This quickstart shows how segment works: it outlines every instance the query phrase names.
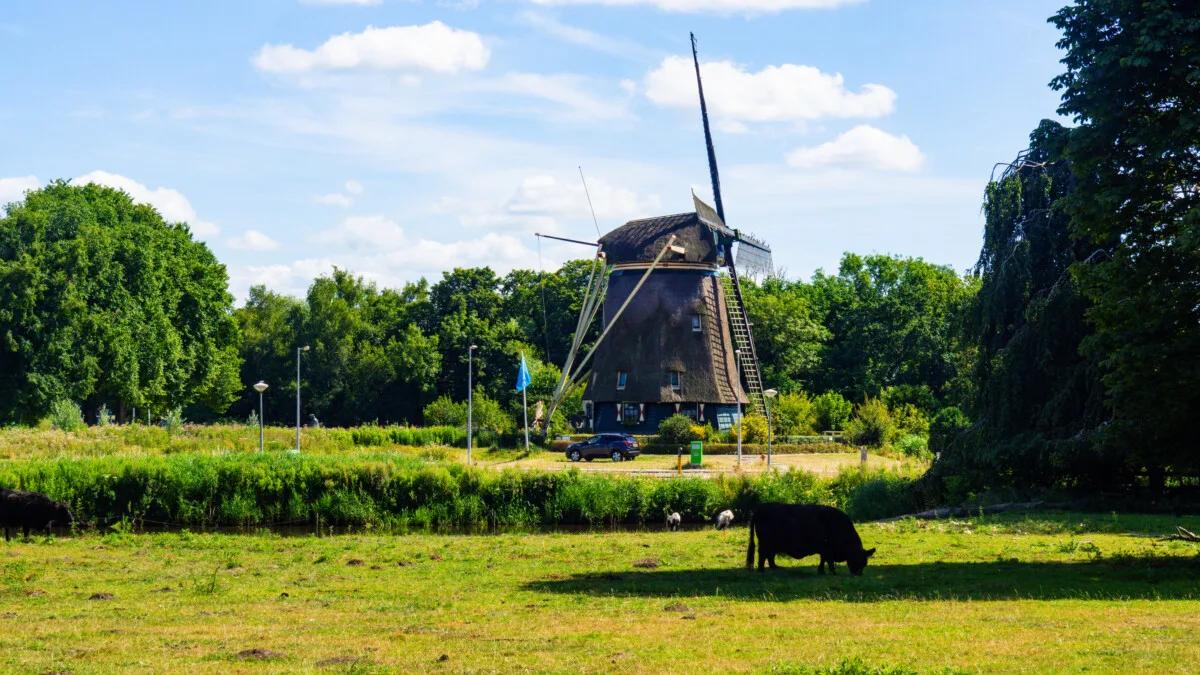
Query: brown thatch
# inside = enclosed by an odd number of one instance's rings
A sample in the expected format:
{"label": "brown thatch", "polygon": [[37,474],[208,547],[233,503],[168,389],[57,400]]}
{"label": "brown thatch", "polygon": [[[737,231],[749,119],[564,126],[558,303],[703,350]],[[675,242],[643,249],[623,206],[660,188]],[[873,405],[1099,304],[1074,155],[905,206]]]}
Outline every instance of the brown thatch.
{"label": "brown thatch", "polygon": [[603,236],[599,241],[609,263],[614,264],[623,264],[653,261],[672,234],[676,235],[676,244],[685,248],[687,252],[682,256],[670,254],[664,261],[714,264],[720,264],[718,258],[729,252],[723,250],[714,230],[700,220],[695,212],[691,212],[631,221]]}
{"label": "brown thatch", "polygon": [[[728,325],[723,290],[714,268],[692,267],[655,270],[596,351],[584,399],[600,402],[696,402],[733,404],[748,402],[741,386]],[[611,275],[604,304],[604,323],[608,322],[639,280],[643,269],[616,270]],[[673,391],[669,380],[671,371],[680,372],[680,391]],[[628,372],[625,389],[617,390],[617,371]],[[702,331],[693,332],[692,315],[701,316]]]}

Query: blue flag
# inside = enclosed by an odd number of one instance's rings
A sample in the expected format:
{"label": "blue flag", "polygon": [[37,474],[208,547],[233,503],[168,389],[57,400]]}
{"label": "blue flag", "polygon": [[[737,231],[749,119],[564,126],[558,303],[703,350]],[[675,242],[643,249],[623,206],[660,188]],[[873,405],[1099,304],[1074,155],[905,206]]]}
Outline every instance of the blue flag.
{"label": "blue flag", "polygon": [[525,390],[531,382],[531,376],[526,364],[526,361],[522,352],[517,378],[516,387],[516,391],[520,392]]}

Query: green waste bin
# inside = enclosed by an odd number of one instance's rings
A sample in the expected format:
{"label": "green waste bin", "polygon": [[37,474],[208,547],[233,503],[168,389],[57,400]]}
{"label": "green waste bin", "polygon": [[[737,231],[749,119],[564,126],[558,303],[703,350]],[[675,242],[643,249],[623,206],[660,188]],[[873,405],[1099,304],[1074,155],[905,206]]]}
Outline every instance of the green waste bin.
{"label": "green waste bin", "polygon": [[702,441],[695,440],[690,443],[690,463],[694,466],[701,466],[703,457],[702,448]]}

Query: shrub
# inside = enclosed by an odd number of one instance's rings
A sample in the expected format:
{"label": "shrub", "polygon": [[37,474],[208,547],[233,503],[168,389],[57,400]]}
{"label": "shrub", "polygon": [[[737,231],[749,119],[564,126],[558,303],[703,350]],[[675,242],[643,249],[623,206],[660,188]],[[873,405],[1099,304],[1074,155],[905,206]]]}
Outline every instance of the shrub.
{"label": "shrub", "polygon": [[846,433],[851,443],[861,445],[878,448],[889,444],[895,434],[895,425],[885,404],[880,399],[868,399],[860,404],[854,416],[847,425]]}
{"label": "shrub", "polygon": [[890,408],[891,415],[899,435],[915,434],[925,436],[929,431],[929,420],[925,413],[918,407],[910,403],[904,403]]}
{"label": "shrub", "polygon": [[772,407],[772,412],[776,430],[779,435],[789,436],[808,435],[814,434],[817,421],[817,415],[812,401],[802,392],[780,395]]}
{"label": "shrub", "polygon": [[895,448],[902,453],[907,456],[923,458],[929,456],[928,441],[927,437],[919,434],[906,434],[898,438],[894,444]]}
{"label": "shrub", "polygon": [[853,405],[839,393],[830,391],[814,398],[812,402],[818,431],[835,431],[844,429],[852,414]]}
{"label": "shrub", "polygon": [[[484,430],[499,434],[511,433],[517,426],[512,417],[503,408],[500,403],[486,396],[481,389],[477,389],[473,397],[472,424],[474,430],[480,431]],[[467,401],[454,401],[447,396],[443,395],[426,406],[423,411],[424,423],[430,426],[442,426],[465,427],[467,420]]]}
{"label": "shrub", "polygon": [[742,423],[743,443],[767,443],[769,436],[769,428],[767,418],[761,415],[752,414],[744,416]]}
{"label": "shrub", "polygon": [[84,428],[85,424],[80,406],[72,401],[65,399],[61,399],[54,402],[51,406],[48,418],[54,428],[64,431],[75,431]]}
{"label": "shrub", "polygon": [[114,416],[108,408],[106,404],[102,404],[97,413],[97,425],[102,427],[109,426],[114,422]]}
{"label": "shrub", "polygon": [[665,419],[659,424],[657,438],[658,443],[675,445],[684,444],[696,439],[693,430],[693,421],[687,416],[680,414],[675,414]]}
{"label": "shrub", "polygon": [[959,408],[951,406],[938,411],[930,425],[928,446],[930,451],[937,453],[945,452],[957,437],[970,426],[970,420]]}

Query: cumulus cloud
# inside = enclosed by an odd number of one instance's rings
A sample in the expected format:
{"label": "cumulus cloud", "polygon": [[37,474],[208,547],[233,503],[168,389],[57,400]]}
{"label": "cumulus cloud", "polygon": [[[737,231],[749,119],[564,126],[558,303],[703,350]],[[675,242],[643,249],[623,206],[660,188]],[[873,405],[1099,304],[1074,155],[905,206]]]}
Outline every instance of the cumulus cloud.
{"label": "cumulus cloud", "polygon": [[242,298],[250,286],[261,283],[274,290],[298,296],[302,295],[315,277],[328,273],[336,266],[386,287],[397,287],[422,277],[436,278],[444,271],[455,267],[488,266],[502,274],[517,267],[529,267],[538,257],[518,236],[495,233],[469,239],[444,241],[408,234],[395,220],[379,215],[347,217],[336,225],[315,234],[311,239],[322,246],[323,256],[278,264],[239,266],[231,267],[231,287]]}
{"label": "cumulus cloud", "polygon": [[362,69],[404,71],[421,70],[447,74],[479,70],[485,67],[490,57],[490,51],[478,33],[451,28],[438,20],[424,25],[396,26],[378,28],[370,26],[360,33],[345,33],[331,37],[315,49],[308,50],[288,44],[263,46],[252,61],[263,72],[296,74],[320,71]]}
{"label": "cumulus cloud", "polygon": [[226,244],[231,248],[236,250],[253,251],[271,251],[279,248],[279,243],[267,235],[257,230],[251,229],[247,229],[243,234],[227,239]]}
{"label": "cumulus cloud", "polygon": [[0,178],[0,215],[6,210],[6,205],[12,202],[21,201],[27,191],[34,190],[40,187],[41,183],[35,175]]}
{"label": "cumulus cloud", "polygon": [[336,192],[319,195],[314,198],[314,202],[318,204],[346,208],[353,206],[356,197],[360,195],[364,192],[364,187],[357,181],[353,180],[349,180],[344,183],[344,192]]}
{"label": "cumulus cloud", "polygon": [[837,168],[908,172],[919,170],[924,161],[924,157],[917,145],[906,136],[897,136],[868,125],[859,125],[828,142],[816,146],[798,148],[788,155],[788,162],[791,166],[803,169]]}
{"label": "cumulus cloud", "polygon": [[856,4],[865,0],[532,0],[537,5],[580,5],[629,6],[649,6],[669,12],[712,13],[731,14],[735,13],[750,14],[775,13],[788,10],[801,9],[831,9],[847,5]]}
{"label": "cumulus cloud", "polygon": [[[812,66],[789,64],[770,66],[752,73],[729,60],[701,63],[701,68],[710,112],[719,123],[754,122],[792,122],[825,118],[881,117],[893,112],[896,93],[881,84],[865,84],[857,92],[847,88],[842,75],[825,73]],[[658,68],[646,75],[644,84],[645,96],[660,106],[694,109],[697,103],[694,67],[690,59],[673,56],[664,59]]]}
{"label": "cumulus cloud", "polygon": [[220,229],[213,223],[200,220],[188,199],[177,190],[165,187],[151,188],[129,177],[101,170],[96,170],[74,179],[73,183],[81,185],[91,183],[120,189],[127,193],[134,201],[151,205],[169,222],[183,222],[188,224],[193,234],[199,238],[207,238],[217,235]]}

